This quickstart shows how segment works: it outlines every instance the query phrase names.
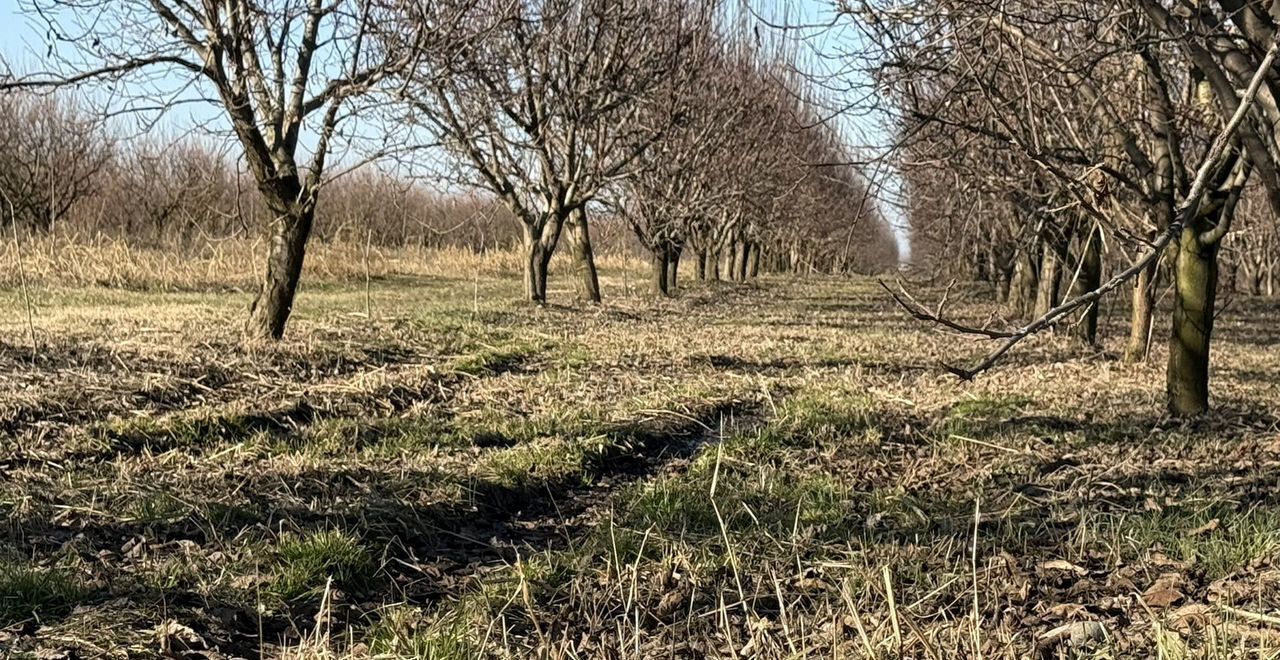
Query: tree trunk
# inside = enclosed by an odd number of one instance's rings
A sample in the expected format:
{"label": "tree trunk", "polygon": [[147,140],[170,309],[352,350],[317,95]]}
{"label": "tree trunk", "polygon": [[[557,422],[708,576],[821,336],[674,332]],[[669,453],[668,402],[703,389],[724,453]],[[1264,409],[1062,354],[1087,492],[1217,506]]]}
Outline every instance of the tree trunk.
{"label": "tree trunk", "polygon": [[696,270],[696,277],[699,282],[707,281],[707,266],[708,252],[705,248],[695,252]]}
{"label": "tree trunk", "polygon": [[980,282],[988,282],[992,281],[992,272],[990,268],[990,260],[988,252],[984,250],[975,248],[971,263],[971,267],[973,271],[973,280]]}
{"label": "tree trunk", "polygon": [[728,247],[728,254],[725,259],[728,270],[728,280],[736,282],[740,282],[738,275],[742,258],[741,243],[738,241],[732,241]]}
{"label": "tree trunk", "polygon": [[669,254],[666,246],[660,245],[652,249],[651,272],[651,291],[655,296],[666,297],[670,295],[668,279],[669,265]]}
{"label": "tree trunk", "polygon": [[1038,273],[1034,254],[1024,250],[1018,255],[1014,269],[1014,278],[1009,307],[1014,314],[1020,317],[1027,317],[1033,311],[1036,292],[1038,288]]}
{"label": "tree trunk", "polygon": [[740,241],[735,244],[734,267],[734,280],[740,283],[744,283],[747,279],[748,245],[746,241]]}
{"label": "tree trunk", "polygon": [[1041,256],[1038,287],[1036,294],[1033,317],[1040,317],[1059,304],[1063,265],[1066,249],[1065,243],[1059,236],[1045,243]]}
{"label": "tree trunk", "polygon": [[667,272],[666,276],[667,284],[667,293],[672,294],[678,291],[678,273],[680,260],[682,253],[683,247],[675,244],[668,244],[667,249]]}
{"label": "tree trunk", "polygon": [[995,281],[995,293],[996,301],[1001,304],[1008,304],[1010,299],[1010,293],[1015,270],[1017,253],[1015,249],[1008,245],[1002,245],[991,250],[993,274]]}
{"label": "tree trunk", "polygon": [[314,219],[314,206],[309,205],[302,208],[294,208],[278,214],[279,219],[272,237],[268,255],[265,277],[251,307],[245,330],[246,337],[252,340],[278,340],[282,338],[291,312],[302,270],[306,247]]}
{"label": "tree trunk", "polygon": [[760,245],[757,243],[752,243],[749,248],[748,257],[747,275],[750,279],[754,279],[758,277],[760,266]]}
{"label": "tree trunk", "polygon": [[585,210],[580,208],[572,212],[568,225],[568,235],[574,255],[576,270],[581,282],[580,294],[583,300],[597,304],[601,302],[601,296],[599,283]]}
{"label": "tree trunk", "polygon": [[526,298],[531,302],[545,305],[546,297],[547,267],[549,263],[549,255],[541,241],[536,240],[529,244],[525,244],[528,253],[525,268],[525,286]]}
{"label": "tree trunk", "polygon": [[1209,389],[1209,353],[1218,275],[1217,244],[1206,246],[1201,243],[1196,223],[1183,229],[1178,241],[1174,265],[1175,294],[1167,378],[1167,401],[1170,414],[1181,417],[1197,415],[1208,411]]}
{"label": "tree trunk", "polygon": [[1012,266],[1000,270],[996,285],[996,298],[998,303],[1007,305],[1010,301],[1012,282],[1015,270]]}
{"label": "tree trunk", "polygon": [[[1095,227],[1087,232],[1082,239],[1079,275],[1076,284],[1077,294],[1083,294],[1098,288],[1102,283],[1101,241],[1100,228]],[[1087,306],[1082,318],[1076,327],[1076,336],[1089,346],[1096,346],[1097,340],[1099,306],[1097,301]]]}
{"label": "tree trunk", "polygon": [[526,251],[525,274],[525,292],[527,300],[539,304],[545,304],[547,292],[548,268],[551,257],[558,242],[564,223],[563,215],[554,213],[543,222],[541,229],[531,223],[524,223],[524,246]]}
{"label": "tree trunk", "polygon": [[1139,273],[1133,289],[1130,331],[1124,352],[1123,360],[1127,363],[1135,363],[1145,361],[1149,350],[1156,290],[1158,290],[1159,258]]}
{"label": "tree trunk", "polygon": [[708,251],[707,260],[708,258],[709,279],[712,281],[721,281],[721,261],[720,248],[716,248]]}

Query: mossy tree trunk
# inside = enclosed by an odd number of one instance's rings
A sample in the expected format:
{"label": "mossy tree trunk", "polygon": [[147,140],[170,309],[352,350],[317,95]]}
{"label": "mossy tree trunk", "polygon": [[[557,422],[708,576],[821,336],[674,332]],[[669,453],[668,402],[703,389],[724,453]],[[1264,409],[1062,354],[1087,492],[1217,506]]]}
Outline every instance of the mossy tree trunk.
{"label": "mossy tree trunk", "polygon": [[1178,238],[1174,255],[1174,303],[1167,374],[1167,401],[1169,412],[1178,417],[1194,416],[1207,412],[1209,405],[1210,349],[1218,275],[1218,241],[1205,244],[1203,222],[1193,222],[1183,229]]}

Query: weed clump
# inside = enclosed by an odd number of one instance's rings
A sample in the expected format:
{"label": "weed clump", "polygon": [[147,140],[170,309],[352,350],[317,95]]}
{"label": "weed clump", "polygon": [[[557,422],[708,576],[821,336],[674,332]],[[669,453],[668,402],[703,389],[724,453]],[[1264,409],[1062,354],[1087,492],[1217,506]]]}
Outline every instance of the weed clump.
{"label": "weed clump", "polygon": [[69,571],[58,567],[43,567],[25,563],[0,560],[0,627],[31,619],[38,620],[67,613],[88,594],[88,588]]}
{"label": "weed clump", "polygon": [[290,534],[283,538],[275,550],[275,563],[271,583],[270,593],[277,601],[286,602],[319,597],[331,578],[334,586],[346,589],[360,588],[369,584],[373,579],[374,565],[372,558],[360,540],[349,532],[333,529],[300,534]]}

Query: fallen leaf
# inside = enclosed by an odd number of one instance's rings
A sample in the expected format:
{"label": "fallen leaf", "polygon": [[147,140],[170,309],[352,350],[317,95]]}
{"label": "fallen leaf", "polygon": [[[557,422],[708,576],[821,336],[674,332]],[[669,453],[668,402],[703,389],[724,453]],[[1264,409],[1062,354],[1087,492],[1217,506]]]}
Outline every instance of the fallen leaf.
{"label": "fallen leaf", "polygon": [[1105,626],[1101,623],[1096,621],[1083,621],[1062,625],[1043,634],[1039,638],[1041,645],[1048,645],[1065,643],[1070,646],[1075,647],[1083,646],[1091,642],[1106,641],[1107,633]]}
{"label": "fallen leaf", "polygon": [[1209,533],[1219,528],[1220,526],[1220,522],[1218,518],[1214,518],[1203,525],[1188,531],[1186,535],[1193,536],[1197,536]]}
{"label": "fallen leaf", "polygon": [[1212,612],[1212,609],[1207,605],[1195,603],[1182,606],[1169,615],[1170,627],[1186,632],[1196,629],[1202,629],[1218,622]]}
{"label": "fallen leaf", "polygon": [[678,591],[672,591],[663,596],[656,609],[656,615],[662,618],[667,618],[674,614],[681,606],[684,601],[684,597],[682,593]]}
{"label": "fallen leaf", "polygon": [[1075,603],[1063,603],[1052,606],[1048,608],[1048,613],[1057,617],[1068,620],[1077,618],[1081,614],[1085,613],[1087,609],[1084,605]]}
{"label": "fallen leaf", "polygon": [[1087,570],[1077,565],[1065,560],[1058,559],[1041,562],[1038,566],[1041,570],[1052,571],[1054,570],[1069,571],[1081,576],[1086,575]]}
{"label": "fallen leaf", "polygon": [[1143,594],[1143,600],[1148,606],[1156,608],[1166,608],[1180,601],[1185,597],[1181,589],[1183,582],[1183,577],[1177,573],[1164,573]]}

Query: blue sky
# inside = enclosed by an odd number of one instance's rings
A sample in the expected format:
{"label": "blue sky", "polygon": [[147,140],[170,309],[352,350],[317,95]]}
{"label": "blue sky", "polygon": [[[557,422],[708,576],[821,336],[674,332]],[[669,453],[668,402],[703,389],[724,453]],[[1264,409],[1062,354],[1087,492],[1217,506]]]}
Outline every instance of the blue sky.
{"label": "blue sky", "polygon": [[[857,34],[851,29],[824,30],[817,27],[831,22],[833,4],[832,0],[751,0],[752,10],[772,23],[795,26],[782,33],[783,38],[791,40],[814,68],[833,77],[833,87],[847,87],[841,91],[832,91],[833,102],[840,103],[843,96],[865,93],[865,88],[850,92],[847,88],[851,80],[856,87],[866,82],[856,72],[836,71],[831,59],[834,54],[857,49]],[[16,71],[31,71],[43,68],[47,45],[42,24],[21,14],[19,0],[0,0],[0,57]],[[891,140],[884,129],[886,116],[881,113],[859,111],[832,118],[849,142],[871,153],[883,152]],[[169,115],[158,127],[142,126],[142,130],[180,133],[211,118],[221,122],[221,113],[209,107],[185,106],[183,110]],[[905,253],[907,246],[905,223],[900,212],[890,203],[881,203],[883,213],[897,226],[900,245]],[[898,194],[898,179],[893,173],[880,170],[881,198],[892,199]],[[128,133],[128,125],[121,127]]]}
{"label": "blue sky", "polygon": [[16,0],[0,0],[0,46],[5,57],[11,59],[26,49],[23,42],[29,39],[33,34],[25,18],[19,14]]}

